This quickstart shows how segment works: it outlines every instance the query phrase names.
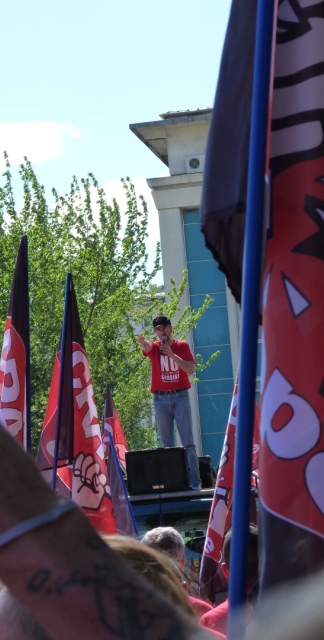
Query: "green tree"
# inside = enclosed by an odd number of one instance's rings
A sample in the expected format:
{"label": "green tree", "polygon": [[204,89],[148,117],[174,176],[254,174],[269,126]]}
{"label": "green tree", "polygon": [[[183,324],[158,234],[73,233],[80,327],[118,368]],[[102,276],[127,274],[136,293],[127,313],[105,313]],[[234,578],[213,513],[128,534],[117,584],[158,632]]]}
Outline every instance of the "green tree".
{"label": "green tree", "polygon": [[[119,411],[128,442],[132,449],[153,446],[155,435],[151,428],[150,365],[143,359],[134,330],[146,321],[151,322],[152,315],[163,313],[172,316],[179,310],[181,297],[186,285],[186,273],[179,288],[171,281],[170,302],[166,304],[159,288],[152,283],[160,267],[160,248],[157,244],[155,261],[152,270],[147,270],[148,256],[146,246],[148,215],[146,202],[142,196],[137,197],[130,179],[122,180],[128,202],[123,216],[116,201],[108,205],[104,191],[91,173],[79,183],[73,176],[69,193],[61,197],[54,189],[52,205],[46,203],[45,192],[27,158],[20,167],[19,174],[23,190],[23,204],[18,212],[15,202],[13,179],[7,154],[3,184],[0,188],[0,265],[2,286],[0,290],[0,316],[4,321],[7,312],[15,261],[21,237],[25,232],[28,236],[29,258],[32,402],[33,441],[36,449],[44,416],[54,361],[62,323],[66,272],[72,272],[100,420],[102,413],[106,384],[110,383],[114,399]],[[175,326],[176,335],[187,334],[195,325],[210,302],[208,296],[200,310],[194,312],[189,306],[180,316]],[[209,365],[200,361],[197,369]]]}

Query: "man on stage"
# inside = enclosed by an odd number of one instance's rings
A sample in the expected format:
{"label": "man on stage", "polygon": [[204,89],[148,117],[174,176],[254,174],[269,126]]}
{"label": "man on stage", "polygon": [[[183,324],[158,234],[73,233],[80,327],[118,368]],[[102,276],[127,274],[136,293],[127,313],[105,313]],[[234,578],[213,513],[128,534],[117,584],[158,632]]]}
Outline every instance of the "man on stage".
{"label": "man on stage", "polygon": [[201,487],[198,460],[193,437],[192,418],[188,390],[191,385],[188,377],[193,374],[195,369],[195,359],[187,342],[172,339],[172,327],[170,319],[164,316],[158,316],[153,321],[153,329],[159,341],[147,341],[141,333],[138,337],[144,355],[150,358],[152,367],[151,390],[154,396],[154,406],[156,422],[163,447],[175,447],[174,426],[175,420],[182,446],[186,449],[189,469],[189,476],[191,488],[198,491]]}

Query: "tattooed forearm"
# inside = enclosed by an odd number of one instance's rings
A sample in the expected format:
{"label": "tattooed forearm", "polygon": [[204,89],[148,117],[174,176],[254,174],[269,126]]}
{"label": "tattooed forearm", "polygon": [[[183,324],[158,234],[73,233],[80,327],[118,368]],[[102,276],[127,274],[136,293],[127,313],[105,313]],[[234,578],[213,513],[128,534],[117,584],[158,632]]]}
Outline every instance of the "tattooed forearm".
{"label": "tattooed forearm", "polygon": [[87,590],[94,604],[99,619],[102,625],[113,637],[131,640],[143,640],[154,637],[158,640],[184,640],[191,625],[184,620],[183,616],[168,603],[162,599],[154,606],[154,592],[148,584],[133,584],[132,580],[119,575],[118,571],[113,571],[109,551],[105,543],[98,544],[98,538],[89,538],[86,545],[98,554],[97,561],[93,563],[91,572],[75,571],[71,573],[59,574],[47,568],[40,569],[33,574],[27,584],[27,589],[31,594],[52,597],[65,598],[72,590],[77,599],[78,589]]}

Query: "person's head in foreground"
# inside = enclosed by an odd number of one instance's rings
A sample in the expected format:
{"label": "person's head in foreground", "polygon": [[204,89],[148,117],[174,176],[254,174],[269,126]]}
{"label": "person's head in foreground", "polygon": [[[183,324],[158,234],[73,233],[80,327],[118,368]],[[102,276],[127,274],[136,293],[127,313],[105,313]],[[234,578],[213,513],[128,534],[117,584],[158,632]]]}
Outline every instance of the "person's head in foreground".
{"label": "person's head in foreground", "polygon": [[135,572],[147,580],[153,586],[167,597],[189,615],[194,616],[194,611],[189,601],[182,583],[182,577],[178,568],[172,560],[157,550],[147,546],[135,539],[127,536],[115,535],[103,536],[103,538],[112,549],[122,556]]}
{"label": "person's head in foreground", "polygon": [[156,549],[166,554],[173,559],[173,560],[177,565],[179,569],[183,569],[186,563],[184,540],[179,532],[172,527],[157,527],[145,533],[141,541],[141,542],[151,548]]}

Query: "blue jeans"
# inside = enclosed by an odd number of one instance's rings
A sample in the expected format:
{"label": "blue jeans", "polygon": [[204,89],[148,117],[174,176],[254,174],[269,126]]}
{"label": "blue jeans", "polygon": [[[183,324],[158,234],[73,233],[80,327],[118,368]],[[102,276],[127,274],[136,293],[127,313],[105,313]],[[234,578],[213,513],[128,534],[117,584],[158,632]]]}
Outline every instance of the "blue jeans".
{"label": "blue jeans", "polygon": [[192,418],[188,390],[184,390],[173,394],[154,394],[154,404],[155,416],[159,434],[163,447],[175,447],[174,421],[175,420],[182,445],[186,450],[188,462],[190,484],[192,488],[198,488],[201,482],[200,477],[198,460],[193,437]]}

